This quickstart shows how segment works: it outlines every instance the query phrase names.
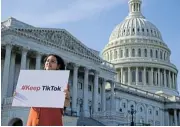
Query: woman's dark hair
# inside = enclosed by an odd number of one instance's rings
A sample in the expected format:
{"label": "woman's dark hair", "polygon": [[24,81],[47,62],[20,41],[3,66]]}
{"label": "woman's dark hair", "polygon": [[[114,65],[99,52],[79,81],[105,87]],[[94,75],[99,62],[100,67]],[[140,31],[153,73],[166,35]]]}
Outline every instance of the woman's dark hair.
{"label": "woman's dark hair", "polygon": [[65,65],[64,61],[60,56],[53,54],[49,54],[49,55],[45,57],[44,62],[44,64],[49,56],[53,56],[56,57],[57,62],[58,66],[59,64],[60,66],[59,70],[65,70]]}

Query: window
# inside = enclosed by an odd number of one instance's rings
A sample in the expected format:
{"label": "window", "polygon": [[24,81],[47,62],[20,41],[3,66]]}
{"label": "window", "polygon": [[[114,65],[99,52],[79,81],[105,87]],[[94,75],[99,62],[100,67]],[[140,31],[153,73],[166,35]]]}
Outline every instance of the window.
{"label": "window", "polygon": [[112,60],[112,51],[110,51],[110,60]]}
{"label": "window", "polygon": [[142,71],[140,69],[139,74],[139,82],[142,82]]}
{"label": "window", "polygon": [[160,59],[162,59],[162,51],[160,51]]}
{"label": "window", "polygon": [[155,72],[153,72],[153,84],[155,84]]}
{"label": "window", "polygon": [[152,114],[152,110],[150,108],[149,110],[149,114]]}
{"label": "window", "polygon": [[125,75],[125,83],[129,82],[128,81],[128,72],[126,70]]}
{"label": "window", "polygon": [[135,82],[136,76],[135,70],[133,70],[132,73],[132,82]]}
{"label": "window", "polygon": [[122,112],[122,109],[120,107],[119,111]]}
{"label": "window", "polygon": [[141,106],[140,108],[140,112],[143,112],[143,110]]}
{"label": "window", "polygon": [[[156,78],[157,80],[158,78],[158,74],[159,75],[157,72]],[[157,84],[159,84],[158,80],[157,81]]]}
{"label": "window", "polygon": [[100,88],[98,88],[98,92],[100,95]]}
{"label": "window", "polygon": [[162,79],[162,83],[164,87],[164,79],[165,81],[164,76],[165,74],[163,72]]}
{"label": "window", "polygon": [[144,32],[144,28],[142,28],[142,32]]}
{"label": "window", "polygon": [[156,36],[156,31],[154,31],[154,35]]}
{"label": "window", "polygon": [[138,56],[141,57],[141,49],[138,49]]}
{"label": "window", "polygon": [[129,57],[129,53],[127,48],[126,51],[126,57]]}
{"label": "window", "polygon": [[132,49],[132,57],[135,57],[135,49]]}
{"label": "window", "polygon": [[123,50],[121,50],[121,59],[123,56]]}
{"label": "window", "polygon": [[166,51],[164,54],[164,60],[166,60]]}
{"label": "window", "polygon": [[153,52],[151,48],[150,53],[151,59],[153,56]]}
{"label": "window", "polygon": [[91,91],[92,87],[91,89],[91,85],[88,85],[88,91]]}
{"label": "window", "polygon": [[107,53],[107,60],[109,60],[109,53]]}
{"label": "window", "polygon": [[114,56],[114,59],[117,59],[117,51],[115,49],[114,54],[115,52]]}
{"label": "window", "polygon": [[144,49],[145,57],[147,57],[147,49]]}
{"label": "window", "polygon": [[146,71],[146,82],[148,85],[149,81],[149,77],[148,79],[149,75],[148,71]]}
{"label": "window", "polygon": [[98,108],[98,111],[100,111],[100,108]]}
{"label": "window", "polygon": [[156,58],[158,58],[158,51],[156,49]]}
{"label": "window", "polygon": [[156,115],[158,116],[158,111],[156,111]]}
{"label": "window", "polygon": [[126,108],[126,104],[124,102],[123,104],[123,108]]}
{"label": "window", "polygon": [[78,83],[79,89],[83,89],[81,88],[83,87],[81,82]]}

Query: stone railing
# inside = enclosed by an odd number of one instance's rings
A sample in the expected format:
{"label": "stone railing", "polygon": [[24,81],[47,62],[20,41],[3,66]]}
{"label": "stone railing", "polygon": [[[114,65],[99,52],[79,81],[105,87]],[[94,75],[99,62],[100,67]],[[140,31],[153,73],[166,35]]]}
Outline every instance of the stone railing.
{"label": "stone railing", "polygon": [[151,58],[147,58],[149,57],[145,58],[134,57],[130,58],[129,57],[125,58],[120,58],[112,60],[111,61],[111,62],[116,63],[132,62],[149,62],[150,65],[151,63],[152,62],[162,64],[173,67],[174,68],[176,68],[176,66],[168,61],[166,59],[166,61],[159,59]]}
{"label": "stone railing", "polygon": [[108,69],[115,71],[114,64],[113,64],[109,62],[104,60],[101,64],[102,65],[101,68],[103,69],[107,69],[110,70]]}
{"label": "stone railing", "polygon": [[125,114],[121,112],[111,111],[106,111],[102,112],[98,112],[93,114],[92,117],[94,119],[106,125],[112,124],[110,125],[118,125],[118,123],[122,123],[127,122],[126,119],[126,118]]}
{"label": "stone railing", "polygon": [[115,88],[118,88],[123,89],[128,91],[133,92],[137,94],[144,95],[146,97],[151,97],[162,100],[162,101],[166,98],[162,96],[154,93],[152,93],[148,91],[143,90],[135,87],[123,84],[119,83],[120,82],[115,82]]}
{"label": "stone railing", "polygon": [[166,101],[176,102],[180,102],[180,96],[165,96]]}
{"label": "stone railing", "polygon": [[12,105],[13,97],[6,97],[8,98],[4,98],[3,105]]}
{"label": "stone railing", "polygon": [[180,96],[177,96],[175,97],[176,101],[180,102]]}
{"label": "stone railing", "polygon": [[114,68],[114,65],[113,64],[109,62],[104,60],[102,64],[103,65],[110,68]]}

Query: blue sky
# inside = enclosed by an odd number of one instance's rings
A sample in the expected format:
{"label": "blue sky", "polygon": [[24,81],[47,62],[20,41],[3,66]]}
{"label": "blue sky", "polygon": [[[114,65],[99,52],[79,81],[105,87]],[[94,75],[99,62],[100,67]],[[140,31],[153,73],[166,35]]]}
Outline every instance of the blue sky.
{"label": "blue sky", "polygon": [[[35,26],[42,27],[63,28],[67,30],[87,46],[96,50],[101,51],[108,42],[109,37],[112,31],[116,25],[123,21],[128,14],[128,0],[2,0],[1,7],[2,5],[2,10],[1,20],[3,21],[11,16],[17,19],[32,25]],[[172,52],[171,57],[171,62],[175,64],[180,71],[180,61],[178,57],[178,53],[180,56],[180,13],[180,0],[143,0],[142,7],[142,12],[144,16],[158,28],[161,32],[164,41],[168,46]],[[178,74],[178,84],[180,85],[180,76]],[[179,87],[180,92],[180,86]]]}

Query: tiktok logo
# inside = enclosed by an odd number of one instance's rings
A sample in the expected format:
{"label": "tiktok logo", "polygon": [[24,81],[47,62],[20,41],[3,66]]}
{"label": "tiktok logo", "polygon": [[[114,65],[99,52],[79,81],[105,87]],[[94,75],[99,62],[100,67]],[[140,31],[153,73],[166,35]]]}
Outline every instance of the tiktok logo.
{"label": "tiktok logo", "polygon": [[57,86],[59,87],[53,86],[42,86],[44,92],[45,91],[61,91],[61,87]]}

